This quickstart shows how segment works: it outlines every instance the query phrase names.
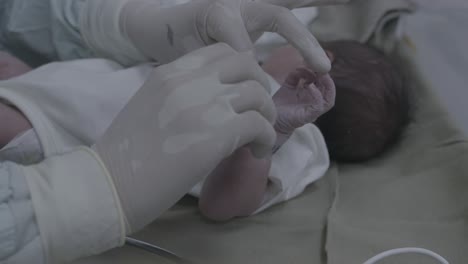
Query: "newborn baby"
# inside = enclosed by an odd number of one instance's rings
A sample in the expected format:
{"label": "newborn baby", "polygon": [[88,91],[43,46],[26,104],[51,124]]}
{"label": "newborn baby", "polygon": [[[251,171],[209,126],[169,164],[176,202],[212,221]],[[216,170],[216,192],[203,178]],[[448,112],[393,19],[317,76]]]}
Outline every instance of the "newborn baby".
{"label": "newborn baby", "polygon": [[[278,147],[285,141],[294,129],[313,121],[323,133],[331,159],[338,161],[364,161],[379,155],[397,138],[408,118],[408,106],[406,93],[403,86],[403,80],[392,63],[380,52],[360,43],[351,41],[337,41],[322,44],[332,62],[331,79],[327,76],[318,76],[307,69],[300,54],[292,46],[285,46],[274,51],[261,67],[283,86],[273,97],[278,113],[278,118],[275,126],[278,136]],[[255,159],[246,147],[237,151],[229,158],[223,161],[207,179],[200,195],[199,206],[204,215],[213,220],[227,220],[236,216],[246,216],[252,214],[260,204],[267,187],[270,164],[269,159],[261,160]]]}
{"label": "newborn baby", "polygon": [[[276,79],[278,83],[283,84],[273,98],[278,111],[278,117],[275,127],[278,135],[278,139],[275,150],[281,146],[295,129],[309,123],[316,123],[323,132],[332,157],[338,160],[363,160],[378,154],[396,137],[406,114],[405,99],[401,79],[391,65],[381,54],[361,44],[350,42],[332,42],[324,45],[333,64],[331,77],[335,78],[337,97],[335,102],[335,86],[329,75],[319,76],[306,67],[300,55],[292,48],[287,46],[277,50],[263,65],[264,70]],[[271,159],[258,160],[254,158],[247,148],[242,148],[221,163],[207,178],[200,194],[199,206],[204,215],[215,220],[226,220],[233,217],[250,215],[258,208],[264,197],[267,189]],[[2,127],[0,131],[0,146],[8,143],[12,138],[31,127],[29,123],[20,112],[0,101],[0,120],[11,125]],[[18,76],[29,69],[19,62],[11,61],[12,57],[7,57],[10,67],[0,68],[0,72],[5,69],[8,77]],[[10,69],[18,68],[16,73]],[[329,112],[334,103],[335,107]]]}

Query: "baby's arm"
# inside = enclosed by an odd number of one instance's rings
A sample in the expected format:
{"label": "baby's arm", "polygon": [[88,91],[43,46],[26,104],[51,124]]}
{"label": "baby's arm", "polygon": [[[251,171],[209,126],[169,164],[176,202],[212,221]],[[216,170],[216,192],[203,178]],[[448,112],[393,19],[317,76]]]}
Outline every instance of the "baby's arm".
{"label": "baby's arm", "polygon": [[[258,159],[253,156],[248,148],[244,147],[238,150],[220,164],[207,178],[202,189],[199,200],[199,209],[205,217],[218,221],[225,221],[235,217],[249,216],[256,211],[260,206],[266,192],[271,161],[270,159]],[[278,118],[275,127],[277,134],[276,149],[286,141],[296,128],[315,121],[320,115],[326,112],[333,106],[335,95],[335,87],[329,76],[317,76],[313,73],[305,69],[298,69],[290,74],[284,84],[276,94],[273,99],[277,108]]]}
{"label": "baby's arm", "polygon": [[14,108],[0,101],[0,149],[4,147],[8,143],[19,134],[31,128],[31,125],[24,115],[20,112]]}
{"label": "baby's arm", "polygon": [[261,204],[267,185],[271,160],[269,158],[265,159],[259,159],[255,158],[247,147],[243,147],[234,152],[232,155],[219,164],[215,170],[209,175],[204,184],[202,190],[199,200],[199,207],[202,214],[209,219],[217,221],[225,221],[235,217],[247,216],[252,214]]}
{"label": "baby's arm", "polygon": [[15,77],[19,76],[32,70],[32,68],[25,63],[19,59],[13,56],[8,53],[0,51],[0,80],[6,80]]}

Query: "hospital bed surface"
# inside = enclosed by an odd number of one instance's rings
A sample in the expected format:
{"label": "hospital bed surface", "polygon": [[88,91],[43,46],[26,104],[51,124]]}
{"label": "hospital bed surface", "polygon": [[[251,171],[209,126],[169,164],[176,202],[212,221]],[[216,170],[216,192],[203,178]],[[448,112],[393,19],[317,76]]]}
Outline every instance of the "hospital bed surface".
{"label": "hospital bed surface", "polygon": [[[187,197],[136,237],[169,249],[195,262],[232,264],[247,263],[281,264],[286,263],[300,264],[304,263],[357,264],[362,263],[379,252],[398,247],[423,247],[437,252],[454,264],[468,263],[468,119],[466,115],[468,95],[467,78],[468,61],[466,50],[468,36],[459,36],[460,32],[466,32],[462,25],[468,24],[461,11],[448,10],[444,12],[408,15],[404,22],[404,36],[398,45],[397,54],[401,59],[400,64],[410,75],[409,86],[413,91],[412,110],[412,120],[399,143],[381,158],[362,164],[348,165],[334,164],[324,178],[308,188],[304,194],[293,200],[274,207],[256,216],[236,220],[223,224],[209,223],[198,214],[195,199]],[[99,256],[81,261],[76,264],[119,263],[172,263],[159,257],[128,247],[124,247]],[[404,255],[385,260],[380,263],[438,263],[424,256]]]}

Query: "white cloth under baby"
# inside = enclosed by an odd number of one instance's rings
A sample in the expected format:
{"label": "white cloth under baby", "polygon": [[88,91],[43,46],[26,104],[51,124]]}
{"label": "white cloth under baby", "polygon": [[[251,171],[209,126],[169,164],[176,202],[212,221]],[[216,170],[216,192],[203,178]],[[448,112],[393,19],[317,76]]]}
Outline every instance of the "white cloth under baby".
{"label": "white cloth under baby", "polygon": [[[84,60],[49,64],[9,82],[5,89],[0,89],[0,96],[12,102],[20,108],[32,123],[39,138],[46,157],[56,154],[65,152],[79,145],[92,145],[96,139],[102,135],[113,119],[142,84],[152,69],[151,65],[146,65],[125,69],[115,63],[100,59]],[[292,198],[300,194],[306,186],[323,176],[328,168],[329,164],[328,156],[324,140],[318,129],[313,125],[308,125],[295,132],[292,136],[274,156],[270,176],[270,186],[259,211],[272,205]],[[276,92],[279,86],[271,77],[272,92]],[[191,194],[196,196],[199,192],[199,188],[195,187]]]}

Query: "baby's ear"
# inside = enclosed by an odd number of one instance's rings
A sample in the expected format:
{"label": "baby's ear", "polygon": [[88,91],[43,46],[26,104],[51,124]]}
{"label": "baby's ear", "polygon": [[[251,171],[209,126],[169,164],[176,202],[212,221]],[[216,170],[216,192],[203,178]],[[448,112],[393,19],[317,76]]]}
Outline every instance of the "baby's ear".
{"label": "baby's ear", "polygon": [[329,50],[326,50],[325,48],[325,52],[328,58],[330,59],[331,63],[333,63],[335,59],[335,56],[333,52]]}

